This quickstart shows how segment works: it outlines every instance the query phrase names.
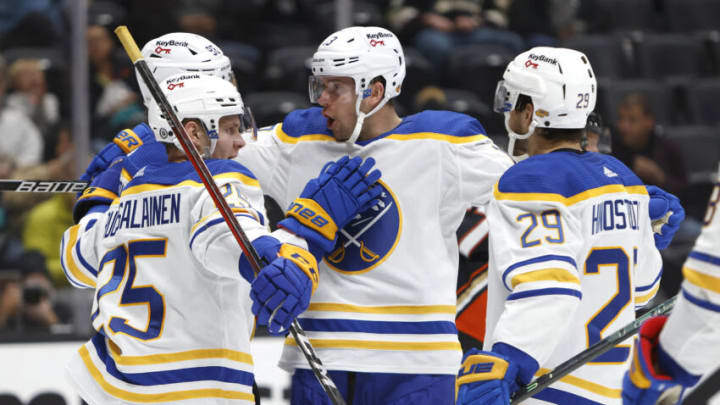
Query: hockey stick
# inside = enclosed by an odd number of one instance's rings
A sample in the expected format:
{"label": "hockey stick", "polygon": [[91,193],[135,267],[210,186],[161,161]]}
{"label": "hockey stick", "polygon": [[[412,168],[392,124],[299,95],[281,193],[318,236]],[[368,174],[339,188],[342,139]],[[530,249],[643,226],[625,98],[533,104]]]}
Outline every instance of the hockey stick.
{"label": "hockey stick", "polygon": [[76,193],[84,191],[88,187],[88,183],[83,181],[79,181],[27,180],[10,180],[2,179],[0,182],[0,191],[24,192],[47,193]]}
{"label": "hockey stick", "polygon": [[[257,274],[260,270],[260,258],[240,226],[231,210],[214,181],[207,167],[195,148],[169,102],[160,88],[129,31],[126,26],[120,26],[114,31],[131,60],[170,124],[189,160],[194,167],[214,202],[248,260],[253,270]],[[345,405],[345,401],[337,388],[330,378],[297,320],[295,320],[290,327],[290,331],[321,385],[331,400],[336,405]]]}
{"label": "hockey stick", "polygon": [[553,370],[541,376],[535,380],[521,388],[512,395],[511,400],[512,405],[518,404],[522,401],[536,394],[558,380],[579,368],[586,363],[606,352],[613,347],[637,333],[643,322],[652,317],[669,313],[672,309],[675,303],[677,296],[675,296],[654,307],[642,316],[614,333],[559,365]]}

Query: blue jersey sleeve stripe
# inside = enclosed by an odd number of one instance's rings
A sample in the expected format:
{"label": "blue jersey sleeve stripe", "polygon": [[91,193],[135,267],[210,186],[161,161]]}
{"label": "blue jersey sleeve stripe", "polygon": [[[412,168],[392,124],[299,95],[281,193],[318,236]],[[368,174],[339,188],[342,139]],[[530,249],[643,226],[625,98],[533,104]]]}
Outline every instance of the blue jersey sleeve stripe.
{"label": "blue jersey sleeve stripe", "polygon": [[346,319],[311,319],[306,318],[298,320],[305,331],[324,332],[352,332],[386,334],[457,334],[457,329],[453,322],[443,321],[405,322],[381,321],[350,320]]}
{"label": "blue jersey sleeve stripe", "polygon": [[78,238],[78,239],[75,246],[75,252],[82,266],[90,273],[96,278],[97,278],[97,270],[94,269],[84,258],[81,253],[80,248],[82,238]]}
{"label": "blue jersey sleeve stripe", "polygon": [[533,398],[550,403],[561,405],[567,404],[582,405],[602,405],[602,404],[568,392],[553,388],[545,388],[545,389],[534,395]]}
{"label": "blue jersey sleeve stripe", "polygon": [[710,302],[697,297],[691,294],[685,289],[683,287],[682,292],[684,297],[690,302],[702,308],[715,312],[720,312],[720,305],[714,304]]}
{"label": "blue jersey sleeve stripe", "polygon": [[[192,237],[189,246],[191,250],[193,245],[195,238],[211,227],[225,222],[224,218],[220,217],[210,221],[195,231]],[[246,217],[251,219],[254,221],[258,221],[258,218],[248,214],[235,214],[236,217]],[[261,225],[263,220],[261,216],[260,221]]]}
{"label": "blue jersey sleeve stripe", "polygon": [[510,294],[507,298],[508,301],[513,300],[546,295],[567,295],[576,297],[581,299],[583,294],[579,291],[574,289],[560,288],[544,288],[546,289],[541,289],[525,291],[518,292]]}
{"label": "blue jersey sleeve stripe", "polygon": [[105,338],[102,334],[98,333],[92,339],[93,345],[98,356],[105,366],[106,371],[115,378],[130,384],[142,386],[149,386],[210,380],[243,385],[252,386],[254,378],[252,373],[227,367],[214,366],[194,367],[164,371],[160,371],[136,373],[123,373],[117,367],[115,362],[108,352],[105,343]]}
{"label": "blue jersey sleeve stripe", "polygon": [[653,282],[645,286],[639,286],[635,288],[635,292],[637,293],[646,291],[652,289],[661,279],[661,277],[663,273],[663,269],[662,267],[657,276]]}
{"label": "blue jersey sleeve stripe", "polygon": [[575,261],[572,257],[559,255],[544,255],[512,264],[504,272],[502,276],[503,283],[508,290],[511,290],[506,281],[507,275],[514,270],[520,267],[532,264],[540,263],[550,261],[555,261],[555,260],[567,262],[577,269],[577,266]]}
{"label": "blue jersey sleeve stripe", "polygon": [[689,258],[690,257],[697,260],[709,263],[715,265],[720,266],[720,257],[713,256],[708,254],[702,253],[695,251],[693,251],[689,254]]}

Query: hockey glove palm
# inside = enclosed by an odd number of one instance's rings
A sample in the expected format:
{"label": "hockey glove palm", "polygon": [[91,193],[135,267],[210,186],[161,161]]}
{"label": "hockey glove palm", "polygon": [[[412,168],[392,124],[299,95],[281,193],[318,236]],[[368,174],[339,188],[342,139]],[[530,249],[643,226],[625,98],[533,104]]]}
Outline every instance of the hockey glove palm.
{"label": "hockey glove palm", "polygon": [[661,250],[666,248],[671,242],[680,225],[685,217],[685,212],[677,197],[655,186],[646,186],[647,190],[650,196],[649,211],[650,217],[653,223],[654,238],[656,247]]}
{"label": "hockey glove palm", "polygon": [[[655,405],[661,396],[678,395],[683,387],[689,387],[695,384],[699,378],[689,374],[673,361],[662,349],[659,344],[659,335],[668,317],[662,316],[651,318],[642,324],[639,334],[639,341],[636,337],[635,347],[630,370],[626,372],[623,381],[623,389],[622,393],[623,405]],[[669,371],[669,374],[663,374],[663,371]]]}
{"label": "hockey glove palm", "polygon": [[519,388],[516,380],[519,370],[509,358],[493,352],[480,351],[474,348],[465,354],[456,382],[457,400],[457,405],[506,405],[510,403],[510,395]]}
{"label": "hockey glove palm", "polygon": [[109,168],[110,164],[119,157],[124,156],[130,153],[142,145],[155,142],[154,134],[147,124],[142,123],[138,125],[131,130],[127,129],[120,132],[114,137],[112,142],[108,143],[91,162],[85,172],[80,178],[80,180],[91,181],[102,172]]}
{"label": "hockey glove palm", "polygon": [[318,177],[309,181],[300,195],[290,206],[286,214],[287,218],[280,222],[279,225],[304,238],[309,244],[315,254],[319,250],[320,256],[332,250],[335,244],[338,229],[342,228],[356,215],[371,207],[381,192],[380,187],[373,187],[374,183],[381,177],[381,172],[377,170],[370,171],[375,163],[374,159],[368,157],[363,164],[361,157],[349,158],[345,156],[336,162],[330,163]]}
{"label": "hockey glove palm", "polygon": [[280,334],[284,333],[296,317],[308,308],[311,296],[318,284],[318,272],[317,263],[312,254],[305,250],[289,244],[283,244],[278,253],[278,257],[262,269],[251,286],[252,311],[257,317],[258,324],[268,326],[268,331],[272,334]]}

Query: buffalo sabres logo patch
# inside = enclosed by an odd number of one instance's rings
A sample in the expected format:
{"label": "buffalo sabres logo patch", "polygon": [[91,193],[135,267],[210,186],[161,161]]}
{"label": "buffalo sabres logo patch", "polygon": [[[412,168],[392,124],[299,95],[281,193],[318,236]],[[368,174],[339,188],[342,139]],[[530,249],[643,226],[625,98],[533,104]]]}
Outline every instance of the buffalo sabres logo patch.
{"label": "buffalo sabres logo patch", "polygon": [[326,255],[325,259],[330,268],[337,271],[354,274],[364,273],[373,269],[389,257],[397,244],[401,234],[402,217],[401,210],[394,195],[388,186],[382,181],[377,182],[383,189],[378,203],[369,209],[353,218],[346,226],[338,231],[338,240],[333,251]]}

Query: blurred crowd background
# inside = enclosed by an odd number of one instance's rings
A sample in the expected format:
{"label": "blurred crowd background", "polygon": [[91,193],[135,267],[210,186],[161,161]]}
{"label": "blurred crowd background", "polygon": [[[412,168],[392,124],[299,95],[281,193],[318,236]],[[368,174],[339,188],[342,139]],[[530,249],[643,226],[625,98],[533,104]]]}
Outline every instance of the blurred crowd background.
{"label": "blurred crowd background", "polygon": [[[612,137],[613,154],[630,166],[646,183],[660,186],[681,197],[689,217],[670,248],[664,251],[665,265],[662,296],[670,296],[678,290],[681,265],[700,229],[720,155],[720,0],[354,0],[349,16],[353,25],[383,25],[399,35],[407,58],[407,77],[396,105],[402,116],[426,109],[448,109],[476,116],[501,148],[506,142],[502,117],[491,111],[493,91],[508,61],[520,52],[537,45],[566,46],[586,52],[598,76],[599,94],[597,109]],[[87,61],[73,61],[71,0],[0,0],[0,178],[43,179],[75,179],[88,157],[75,152],[71,118],[79,112],[73,111],[72,70],[84,64],[89,71],[88,96],[90,129],[89,155],[94,154],[119,131],[145,120],[133,69],[111,30],[126,23],[139,44],[166,33],[177,31],[197,33],[215,42],[231,59],[240,90],[260,126],[278,123],[290,110],[309,107],[307,92],[308,61],[318,44],[336,28],[336,0],[121,0],[89,1],[87,11]],[[62,232],[72,224],[71,209],[75,195],[5,193],[0,201],[0,341],[39,340],[90,335],[90,292],[71,289],[62,272],[58,254]]]}

